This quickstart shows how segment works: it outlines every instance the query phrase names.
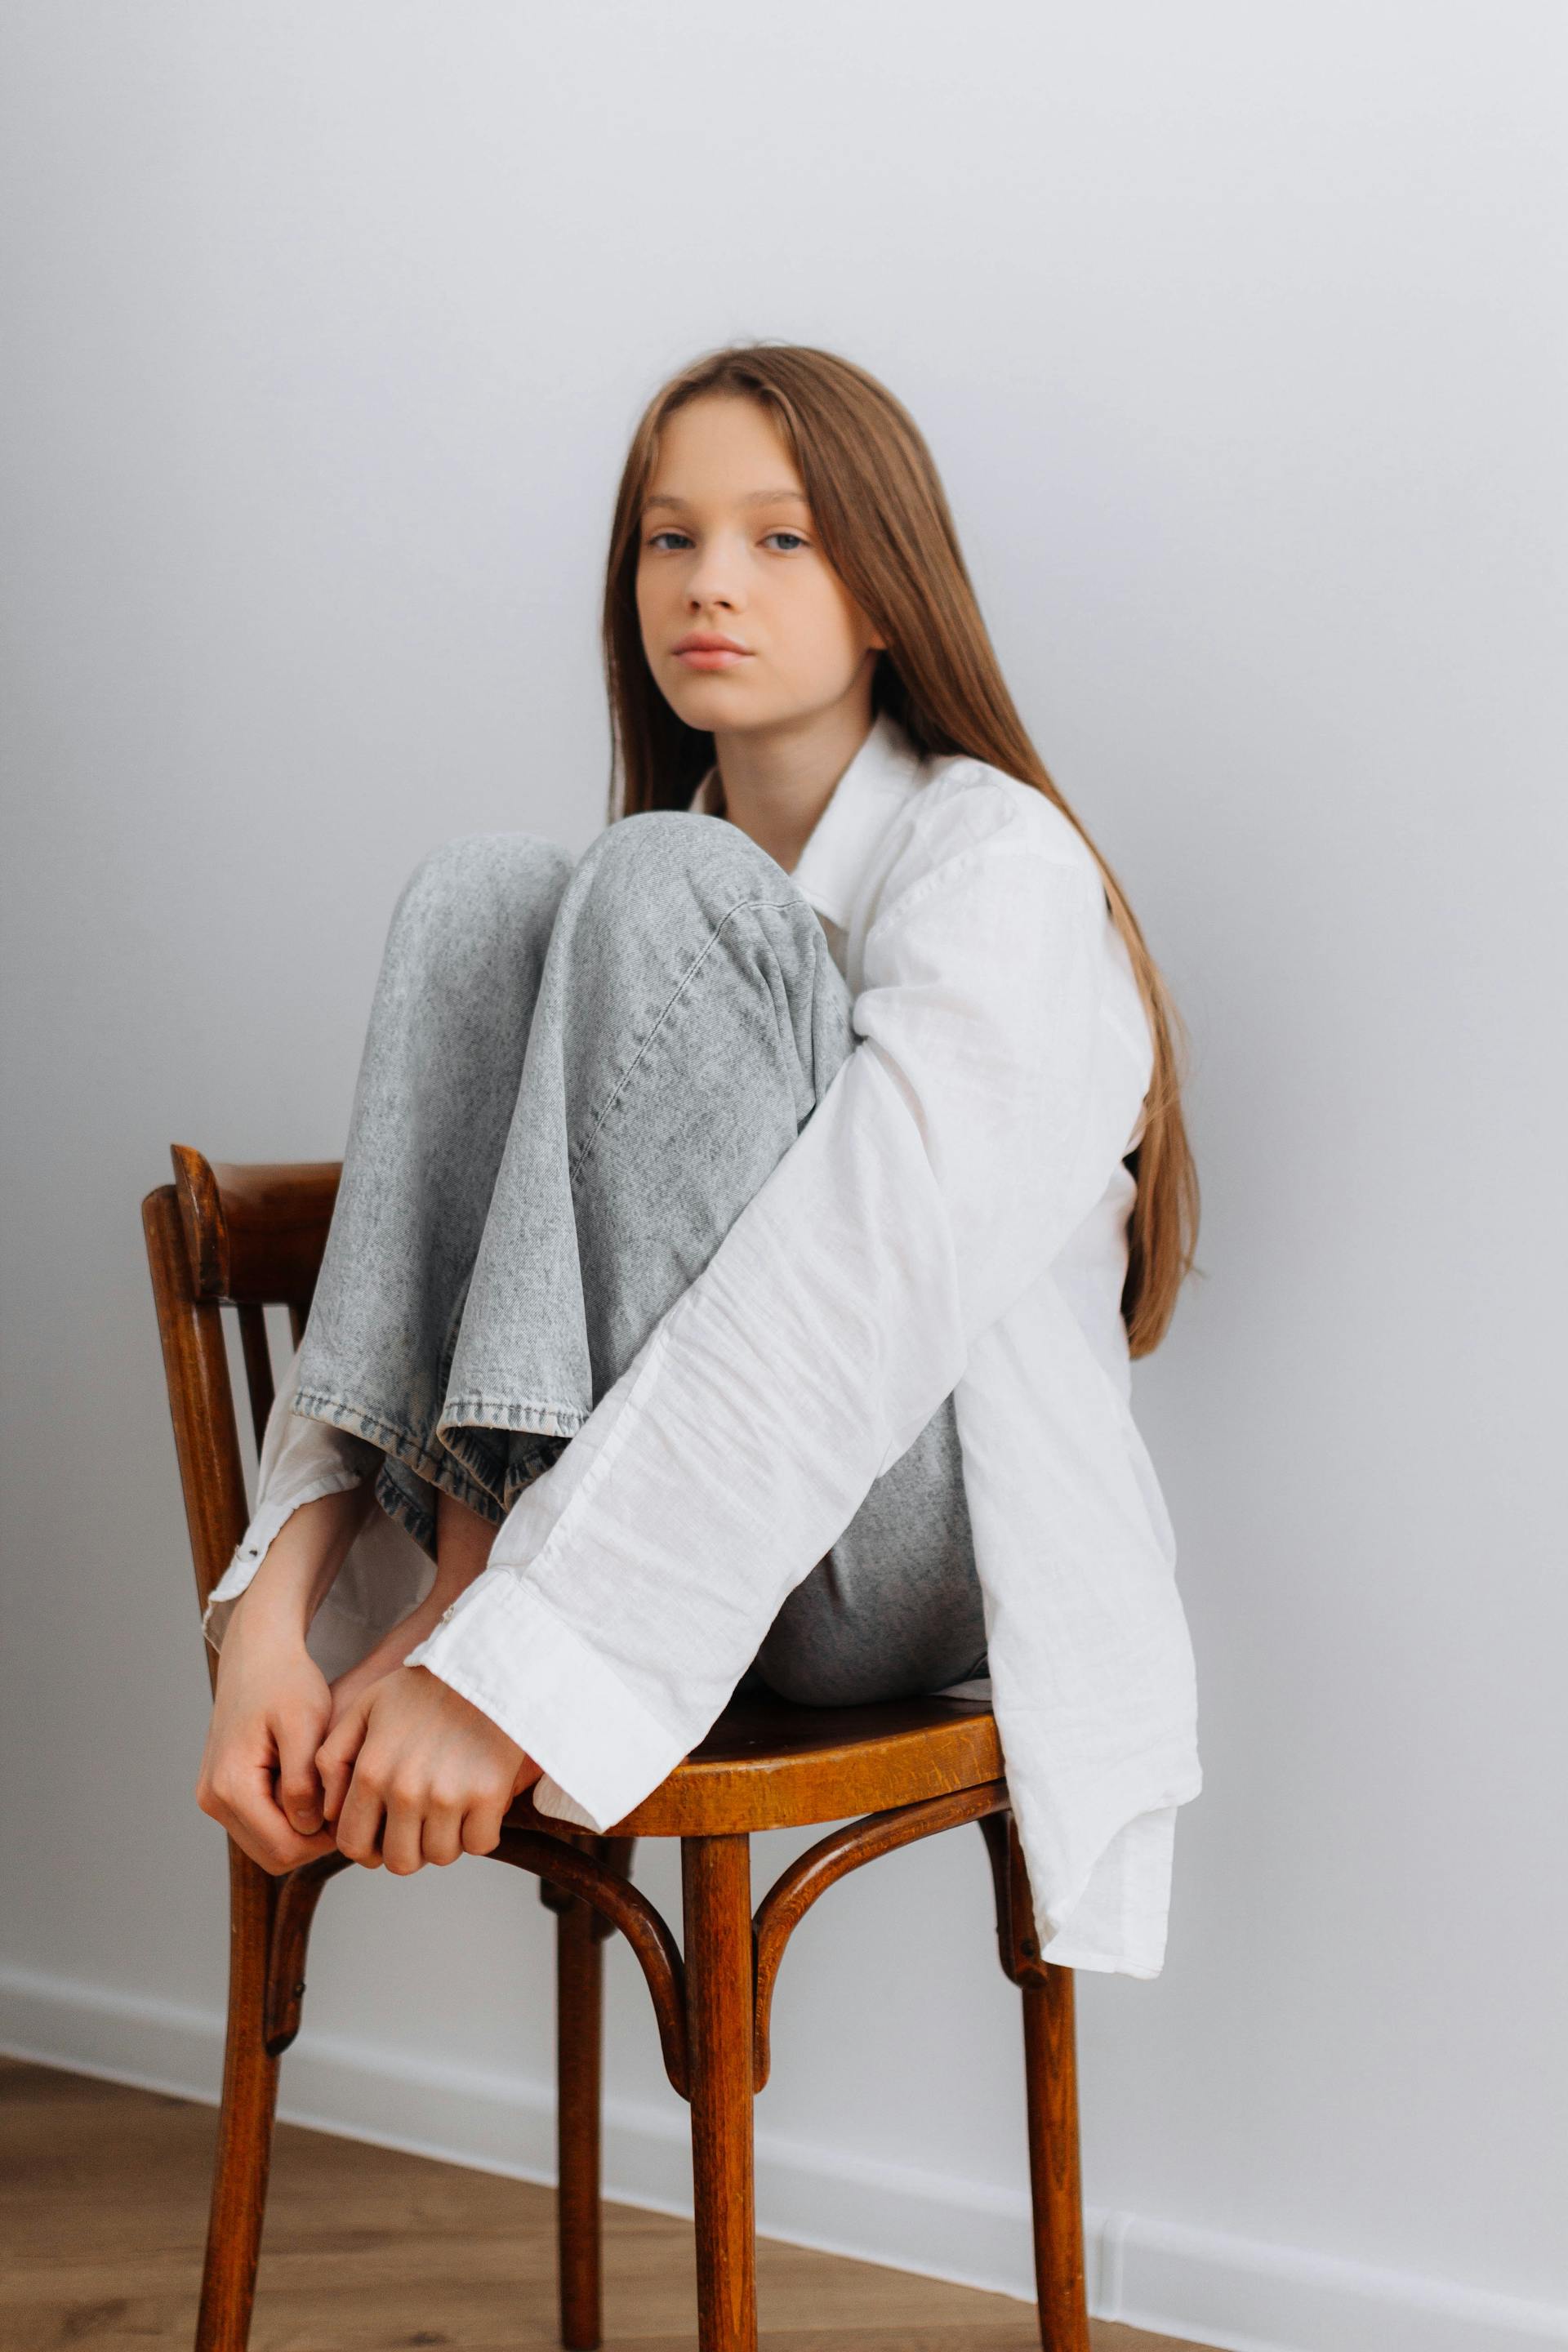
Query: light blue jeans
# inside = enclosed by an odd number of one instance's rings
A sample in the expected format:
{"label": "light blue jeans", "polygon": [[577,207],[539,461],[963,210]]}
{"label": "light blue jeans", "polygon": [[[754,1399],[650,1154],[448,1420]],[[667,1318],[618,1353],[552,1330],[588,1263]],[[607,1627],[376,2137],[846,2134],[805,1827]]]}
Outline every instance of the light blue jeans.
{"label": "light blue jeans", "polygon": [[[577,858],[521,831],[459,836],[427,854],[402,890],[393,914],[359,1072],[339,1191],[304,1339],[295,1408],[365,1440],[378,1502],[434,1557],[437,1487],[499,1524],[520,1492],[557,1457],[788,1149],[855,1045],[849,993],[814,909],[783,867],[729,821],[695,812],[646,812],[615,822]],[[986,1672],[984,1618],[951,1395],[909,1449],[870,1488],[842,1536],[785,1601],[743,1682],[810,1705],[853,1704],[927,1691]]]}

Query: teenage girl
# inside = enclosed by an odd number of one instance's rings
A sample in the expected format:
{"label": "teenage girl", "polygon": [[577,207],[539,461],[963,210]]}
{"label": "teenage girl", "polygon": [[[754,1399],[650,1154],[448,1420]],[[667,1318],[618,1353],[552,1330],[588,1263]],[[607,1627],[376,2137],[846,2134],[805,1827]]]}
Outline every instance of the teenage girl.
{"label": "teenage girl", "polygon": [[1154,1975],[1163,1956],[1174,1810],[1199,1788],[1192,1663],[1160,1489],[1128,1410],[1131,1360],[1158,1344],[1191,1264],[1197,1209],[1164,987],[1116,881],[1035,754],[996,666],[931,454],[902,405],[861,368],[819,349],[757,343],[704,356],[650,402],[625,463],[610,545],[603,632],[616,766],[610,824],[579,859],[524,832],[458,836],[422,858],[395,908],[368,1029],[334,1213],[304,1337],[272,1410],[254,1517],[207,1612],[221,1665],[196,1796],[248,1854],[276,1873],[332,1848],[400,1874],[492,1849],[513,1798],[602,1831],[626,1814],[698,1741],[739,1687],[820,1706],[939,1691],[994,1705],[1043,1940],[1062,1963]]}

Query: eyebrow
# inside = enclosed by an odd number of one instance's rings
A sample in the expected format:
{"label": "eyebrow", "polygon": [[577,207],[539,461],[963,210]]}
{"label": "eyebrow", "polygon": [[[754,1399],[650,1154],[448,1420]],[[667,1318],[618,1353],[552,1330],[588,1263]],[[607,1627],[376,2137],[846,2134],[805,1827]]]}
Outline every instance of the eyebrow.
{"label": "eyebrow", "polygon": [[[740,502],[743,507],[752,508],[786,501],[807,504],[804,493],[798,489],[784,488],[759,491],[750,494]],[[685,508],[689,501],[671,494],[660,494],[645,499],[644,511],[658,508]]]}

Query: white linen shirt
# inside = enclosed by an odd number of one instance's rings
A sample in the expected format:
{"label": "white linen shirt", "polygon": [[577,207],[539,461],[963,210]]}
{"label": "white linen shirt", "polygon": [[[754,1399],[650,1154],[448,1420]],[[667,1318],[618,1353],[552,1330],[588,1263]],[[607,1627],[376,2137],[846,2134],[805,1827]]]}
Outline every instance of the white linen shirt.
{"label": "white linen shirt", "polygon": [[[922,759],[890,713],[880,715],[838,782],[793,870],[851,988],[857,1043],[794,1143],[556,1462],[520,1495],[497,1531],[487,1567],[408,1655],[484,1710],[544,1769],[533,1794],[539,1811],[602,1832],[631,1811],[700,1741],[725,1706],[788,1593],[828,1550],[867,1494],[952,1391],[987,1636],[989,1676],[948,1695],[992,1698],[1044,1950],[1059,1965],[1153,1978],[1163,1965],[1176,1809],[1200,1790],[1193,1653],[1174,1579],[1175,1542],[1155,1474],[1130,1412],[1131,1364],[1120,1308],[1134,1181],[1122,1161],[1141,1135],[1153,1051],[1137,986],[1093,856],[1069,821],[1037,789],[965,755]],[[366,1442],[291,1411],[298,1350],[265,1430],[255,1513],[203,1621],[212,1643],[289,1511],[366,1475]],[[310,1628],[310,1652],[331,1675],[360,1656],[430,1588],[434,1566],[405,1528],[373,1510]],[[719,780],[710,768],[690,806],[719,814]]]}

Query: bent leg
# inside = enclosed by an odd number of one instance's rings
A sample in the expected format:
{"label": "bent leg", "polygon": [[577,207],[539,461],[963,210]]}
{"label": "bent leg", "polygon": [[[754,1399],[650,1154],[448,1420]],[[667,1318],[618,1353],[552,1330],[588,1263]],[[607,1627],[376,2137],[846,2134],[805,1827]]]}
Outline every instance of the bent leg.
{"label": "bent leg", "polygon": [[[472,1476],[505,1508],[580,1428],[656,1324],[699,1274],[816,1108],[855,1044],[849,994],[814,910],[784,869],[736,826],[691,813],[662,812],[619,820],[584,854],[563,895],[547,953],[515,1111],[462,1314],[438,1434]],[[901,1458],[875,1483],[835,1548],[789,1597],[753,1670],[786,1696],[825,1704],[931,1689],[982,1671],[985,1635],[951,1396]]]}
{"label": "bent leg", "polygon": [[340,1185],[300,1355],[296,1411],[354,1433],[384,1450],[376,1497],[434,1552],[434,1486],[497,1519],[500,1513],[438,1443],[435,1431],[456,1315],[480,1237],[514,1107],[548,940],[574,860],[559,845],[517,831],[458,836],[426,854],[404,887],[392,915],[358,1075]]}
{"label": "bent leg", "polygon": [[692,813],[658,811],[619,820],[584,853],[563,895],[548,950],[516,1106],[467,1297],[438,1428],[443,1441],[503,1507],[583,1424],[656,1323],[705,1267],[726,1231],[794,1140],[853,1044],[847,993],[810,904],[772,857],[731,824]]}

